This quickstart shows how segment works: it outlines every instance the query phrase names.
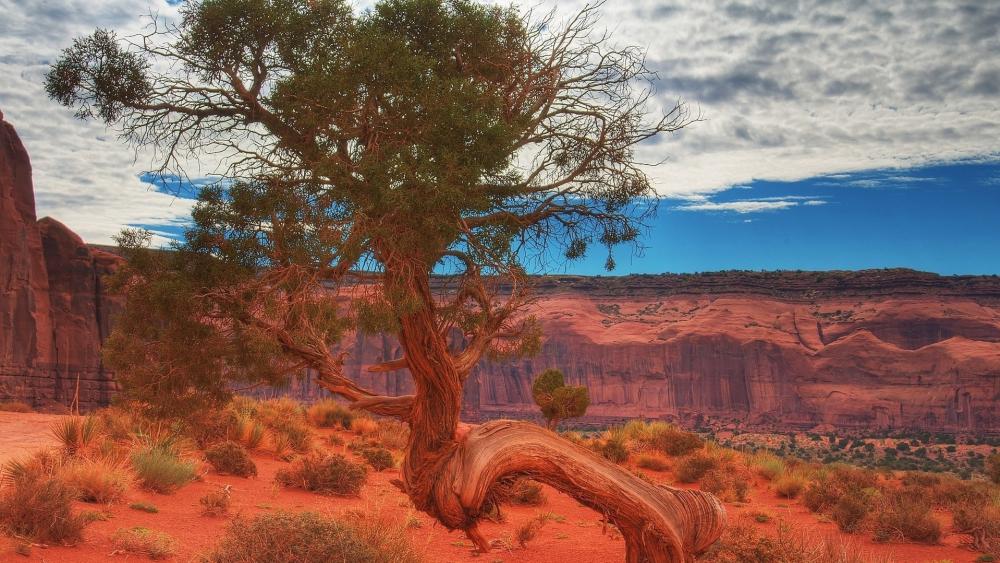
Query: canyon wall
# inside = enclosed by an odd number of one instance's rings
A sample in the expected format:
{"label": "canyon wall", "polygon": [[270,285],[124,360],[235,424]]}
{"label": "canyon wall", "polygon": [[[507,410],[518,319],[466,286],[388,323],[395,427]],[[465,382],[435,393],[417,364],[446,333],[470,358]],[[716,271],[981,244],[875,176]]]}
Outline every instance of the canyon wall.
{"label": "canyon wall", "polygon": [[0,400],[24,401],[38,408],[89,408],[109,403],[115,389],[113,376],[103,367],[100,354],[101,344],[110,331],[110,320],[118,304],[112,299],[106,299],[101,278],[116,267],[120,260],[117,256],[88,247],[78,236],[58,221],[48,218],[36,220],[30,161],[17,133],[0,112]]}
{"label": "canyon wall", "polygon": [[[538,299],[528,312],[540,319],[546,336],[538,356],[506,363],[481,363],[466,385],[464,417],[473,420],[506,416],[537,417],[529,395],[532,376],[548,368],[561,368],[571,383],[588,385],[593,400],[587,419],[600,423],[634,417],[687,421],[709,418],[726,424],[778,428],[915,428],[919,429],[1000,433],[1000,280],[994,276],[940,276],[908,270],[876,270],[857,272],[724,272],[704,274],[609,277],[548,276],[534,279]],[[119,303],[105,295],[101,279],[121,262],[114,254],[87,245],[69,229],[51,218],[36,220],[29,159],[13,128],[0,117],[0,400],[22,399],[38,407],[79,404],[84,409],[108,403],[115,391],[113,376],[101,365],[100,348]],[[387,336],[354,336],[340,344],[349,348],[348,373],[365,386],[390,395],[412,392],[412,384],[405,372],[368,374],[366,366],[400,356],[399,344]],[[307,375],[280,392],[311,401],[324,395]]]}

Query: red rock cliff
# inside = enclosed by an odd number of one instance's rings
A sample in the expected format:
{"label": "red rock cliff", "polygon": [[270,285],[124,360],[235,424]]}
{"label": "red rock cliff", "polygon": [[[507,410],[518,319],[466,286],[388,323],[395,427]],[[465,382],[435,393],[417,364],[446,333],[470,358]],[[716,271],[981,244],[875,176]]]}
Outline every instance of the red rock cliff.
{"label": "red rock cliff", "polygon": [[73,406],[78,400],[81,409],[108,403],[114,391],[114,380],[101,363],[100,347],[110,328],[109,319],[117,304],[103,296],[101,277],[112,270],[120,259],[105,252],[88,248],[78,236],[59,222],[49,218],[36,219],[29,158],[13,127],[0,116],[0,400],[13,399],[25,401],[40,407],[55,405]]}

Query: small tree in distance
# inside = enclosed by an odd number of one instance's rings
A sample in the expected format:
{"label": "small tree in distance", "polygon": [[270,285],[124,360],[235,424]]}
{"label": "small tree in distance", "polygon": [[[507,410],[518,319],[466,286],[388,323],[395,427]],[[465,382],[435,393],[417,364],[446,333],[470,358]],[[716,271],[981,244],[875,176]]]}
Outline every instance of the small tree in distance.
{"label": "small tree in distance", "polygon": [[536,377],[532,385],[532,396],[534,401],[540,408],[547,422],[547,427],[552,430],[556,430],[560,421],[583,416],[590,404],[589,390],[584,386],[566,386],[563,373],[557,369],[549,369],[544,371]]}

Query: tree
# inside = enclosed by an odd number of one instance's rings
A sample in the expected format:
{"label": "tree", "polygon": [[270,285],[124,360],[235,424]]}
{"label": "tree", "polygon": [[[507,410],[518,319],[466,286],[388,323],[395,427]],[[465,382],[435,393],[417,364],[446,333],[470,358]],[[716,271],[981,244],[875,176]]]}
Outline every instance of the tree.
{"label": "tree", "polygon": [[534,381],[532,385],[532,396],[534,401],[540,408],[543,415],[546,419],[548,428],[554,430],[558,427],[558,423],[563,420],[583,416],[590,404],[589,390],[584,386],[567,386],[564,381],[564,377],[561,371],[556,369],[549,369],[542,372]]}
{"label": "tree", "polygon": [[[595,31],[597,6],[588,6],[565,22],[465,0],[382,0],[369,10],[354,14],[345,0],[204,0],[186,5],[176,26],[154,20],[145,35],[123,39],[104,29],[76,40],[53,65],[45,80],[48,94],[84,118],[102,119],[133,146],[154,150],[160,171],[184,176],[185,162],[218,163],[223,179],[201,191],[190,229],[172,254],[151,251],[143,233],[124,232],[121,242],[132,260],[115,282],[127,298],[125,317],[112,340],[107,359],[125,379],[129,395],[157,403],[165,392],[212,404],[236,381],[274,381],[310,367],[318,383],[364,410],[405,420],[412,430],[402,469],[402,486],[416,506],[452,529],[462,529],[482,552],[490,547],[476,526],[501,482],[524,474],[550,484],[605,515],[623,531],[629,561],[687,561],[721,534],[725,511],[711,494],[655,486],[534,425],[503,420],[470,427],[459,422],[463,384],[479,360],[513,357],[537,351],[540,330],[523,310],[531,295],[526,263],[549,264],[555,252],[577,260],[595,245],[605,248],[607,268],[614,268],[613,248],[635,244],[644,220],[655,210],[655,194],[636,150],[641,144],[692,121],[681,103],[653,113],[652,79],[640,48],[612,46],[607,35]],[[343,373],[343,356],[330,348],[348,330],[392,333],[401,342],[402,356],[369,368],[373,373],[407,369],[416,388],[412,396],[385,397],[358,386]]]}

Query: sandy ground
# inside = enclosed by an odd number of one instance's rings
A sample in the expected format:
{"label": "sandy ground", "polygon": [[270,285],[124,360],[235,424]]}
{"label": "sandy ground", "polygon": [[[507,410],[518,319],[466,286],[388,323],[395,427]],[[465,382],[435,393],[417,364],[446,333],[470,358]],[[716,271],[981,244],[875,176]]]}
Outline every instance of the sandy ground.
{"label": "sandy ground", "polygon": [[[264,456],[255,456],[259,472],[258,478],[246,479],[211,473],[169,496],[133,489],[127,502],[107,507],[112,518],[88,525],[83,543],[74,547],[33,547],[28,558],[14,553],[14,542],[0,538],[0,562],[94,563],[108,561],[144,561],[144,556],[115,553],[110,537],[119,529],[141,526],[165,532],[178,539],[177,553],[171,561],[192,562],[215,544],[233,515],[249,516],[275,510],[309,511],[333,515],[358,508],[404,522],[413,515],[421,524],[410,529],[411,539],[429,563],[520,563],[537,562],[606,563],[624,560],[624,543],[619,535],[605,532],[598,515],[566,496],[547,488],[547,502],[539,507],[505,507],[505,523],[483,523],[483,531],[488,538],[509,541],[518,525],[540,513],[550,513],[556,518],[547,523],[527,548],[497,549],[488,554],[476,554],[462,533],[448,531],[423,514],[415,512],[406,497],[389,482],[399,475],[394,469],[372,474],[359,498],[324,497],[297,490],[277,488],[273,483],[274,474],[287,463]],[[805,526],[820,533],[842,536],[834,524],[820,521],[802,506],[776,496],[762,481],[753,486],[750,503],[726,506],[733,518],[743,511],[764,511],[774,518],[760,527],[774,531],[782,520],[795,527]],[[960,546],[964,537],[950,533],[938,547],[912,544],[876,544],[864,536],[847,536],[860,548],[870,554],[887,555],[900,562],[973,562],[978,555]],[[51,444],[47,426],[56,416],[0,413],[0,460]],[[225,485],[231,485],[233,503],[229,515],[222,517],[201,516],[200,497]],[[151,514],[130,509],[127,504],[139,501],[151,503],[159,508],[159,513]],[[673,483],[669,473],[648,473],[656,482]],[[351,455],[345,446],[324,447],[331,451]],[[81,504],[80,509],[103,508]]]}

